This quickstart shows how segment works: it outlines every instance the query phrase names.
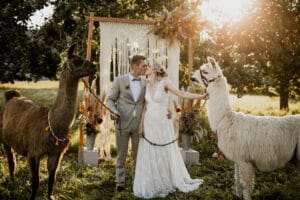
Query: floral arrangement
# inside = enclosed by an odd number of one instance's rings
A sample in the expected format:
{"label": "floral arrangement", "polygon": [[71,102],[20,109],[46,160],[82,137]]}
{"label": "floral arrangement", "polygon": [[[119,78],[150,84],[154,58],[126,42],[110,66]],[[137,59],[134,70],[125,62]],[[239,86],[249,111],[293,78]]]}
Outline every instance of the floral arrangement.
{"label": "floral arrangement", "polygon": [[199,142],[202,137],[206,135],[207,135],[207,130],[203,127],[202,123],[201,123],[203,119],[201,117],[202,113],[203,114],[201,110],[196,108],[196,109],[193,110],[193,112],[185,112],[181,113],[180,119],[179,123],[180,123],[179,133],[182,134],[187,134],[192,136]]}
{"label": "floral arrangement", "polygon": [[[90,122],[92,120],[88,119],[93,115],[95,116],[96,115],[95,110],[95,108],[93,112],[91,108],[92,107],[85,108],[85,106],[84,102],[81,101],[79,106],[79,110],[81,114],[81,116],[79,116],[83,119],[85,126],[85,132],[87,136],[94,134],[96,135],[98,132],[95,128],[95,124]],[[100,124],[103,121],[99,122],[97,117],[97,122],[95,122]],[[91,113],[92,112],[94,113]]]}
{"label": "floral arrangement", "polygon": [[[179,132],[182,136],[183,134],[192,136],[199,142],[202,137],[206,135],[207,135],[207,131],[203,126],[202,121],[203,123],[203,119],[200,117],[204,115],[204,113],[203,109],[200,109],[205,106],[206,101],[205,100],[202,106],[201,104],[201,100],[192,100],[182,99],[181,102],[180,108],[179,131]],[[194,90],[190,87],[188,87],[186,91],[191,92]]]}
{"label": "floral arrangement", "polygon": [[161,38],[167,39],[170,45],[176,41],[180,41],[185,40],[189,38],[193,40],[198,39],[201,29],[206,25],[205,21],[201,20],[200,10],[197,8],[201,0],[197,0],[195,3],[183,2],[178,6],[171,11],[170,11],[164,7],[161,15],[156,21],[156,26],[154,26],[150,32],[156,35]]}

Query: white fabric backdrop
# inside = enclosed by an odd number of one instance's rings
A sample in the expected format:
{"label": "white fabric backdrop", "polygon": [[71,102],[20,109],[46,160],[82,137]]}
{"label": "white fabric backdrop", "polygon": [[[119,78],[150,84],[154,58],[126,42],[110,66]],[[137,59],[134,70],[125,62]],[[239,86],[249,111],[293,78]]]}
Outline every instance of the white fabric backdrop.
{"label": "white fabric backdrop", "polygon": [[[100,96],[107,94],[111,86],[112,81],[112,77],[114,77],[128,73],[130,69],[130,60],[132,56],[138,54],[143,55],[147,58],[146,62],[150,65],[156,62],[161,64],[166,67],[169,78],[175,86],[179,87],[179,64],[180,52],[179,43],[175,43],[169,46],[166,40],[159,39],[153,34],[149,34],[152,25],[146,25],[122,23],[100,22],[100,92]],[[100,139],[100,149],[105,149],[104,142],[110,139],[109,133],[105,137]],[[178,135],[178,120],[176,117],[176,113],[173,111],[175,131]],[[169,102],[170,102],[170,109],[173,109],[173,99],[178,103],[178,98],[171,95]],[[110,130],[112,128],[107,125],[106,130]],[[110,159],[109,155],[106,159]],[[108,152],[111,149],[107,149]]]}
{"label": "white fabric backdrop", "polygon": [[123,23],[100,22],[100,93],[107,93],[111,84],[111,72],[114,78],[119,75],[128,73],[130,69],[130,65],[129,61],[132,56],[138,54],[146,56],[148,65],[150,65],[157,62],[163,65],[167,68],[169,78],[173,83],[174,85],[179,86],[179,63],[180,51],[179,44],[175,43],[171,46],[168,45],[166,40],[159,39],[153,34],[148,34],[152,25],[131,24]]}

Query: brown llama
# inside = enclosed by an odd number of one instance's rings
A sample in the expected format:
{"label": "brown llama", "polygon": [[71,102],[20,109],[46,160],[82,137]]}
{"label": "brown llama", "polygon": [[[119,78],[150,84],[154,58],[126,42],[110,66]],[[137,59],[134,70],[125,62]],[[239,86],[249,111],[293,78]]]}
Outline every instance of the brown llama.
{"label": "brown llama", "polygon": [[39,165],[40,161],[44,156],[48,156],[47,167],[49,176],[48,183],[48,198],[51,200],[57,171],[59,164],[68,146],[70,136],[70,132],[75,116],[78,86],[80,78],[94,74],[97,68],[90,62],[80,57],[73,54],[76,45],[72,45],[68,50],[68,60],[64,64],[60,79],[57,97],[54,104],[50,109],[46,107],[39,106],[16,91],[8,91],[5,93],[6,103],[3,110],[2,131],[2,138],[6,152],[8,161],[10,176],[13,181],[15,170],[15,158],[14,151],[26,157],[30,168],[31,176],[31,199],[35,199],[36,194],[39,184]]}

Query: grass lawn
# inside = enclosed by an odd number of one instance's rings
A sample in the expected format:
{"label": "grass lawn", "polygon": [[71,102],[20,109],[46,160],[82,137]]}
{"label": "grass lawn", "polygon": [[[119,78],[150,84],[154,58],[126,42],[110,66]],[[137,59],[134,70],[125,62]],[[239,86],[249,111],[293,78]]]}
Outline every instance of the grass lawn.
{"label": "grass lawn", "polygon": [[[101,161],[98,167],[82,166],[78,165],[77,160],[78,138],[78,121],[74,124],[71,144],[69,149],[63,159],[58,174],[54,190],[54,195],[56,199],[82,199],[86,200],[103,199],[117,199],[121,200],[132,199],[136,199],[132,193],[132,181],[130,177],[131,167],[131,158],[127,159],[127,175],[126,192],[114,193],[115,147],[112,148],[113,160],[109,162]],[[205,199],[209,200],[220,199],[237,199],[233,194],[233,163],[227,160],[219,160],[211,157],[212,153],[217,150],[216,144],[206,135],[200,141],[192,144],[192,148],[200,152],[200,165],[187,166],[192,177],[200,177],[204,179],[204,184],[195,191],[186,194],[178,191],[169,195],[166,199],[188,200]],[[256,171],[256,182],[255,189],[253,193],[253,199],[276,200],[289,200],[300,199],[300,168],[289,163],[283,168],[270,173]],[[17,156],[17,163],[16,180],[15,185],[8,181],[9,175],[6,159],[2,145],[0,145],[0,199],[28,199],[30,195],[30,176],[25,157]],[[290,102],[290,111],[278,111],[278,106],[279,102],[278,97],[252,96],[245,95],[242,99],[238,99],[234,96],[230,97],[234,110],[259,115],[280,115],[300,113],[300,102]],[[2,107],[4,103],[3,94],[7,88],[16,88],[20,90],[22,94],[32,99],[39,104],[51,106],[56,98],[57,82],[46,81],[42,81],[37,83],[30,83],[18,82],[13,85],[0,85],[0,106]],[[46,160],[42,160],[40,168],[40,186],[37,199],[46,199],[47,191],[47,179]],[[203,123],[208,130],[207,120],[206,115],[202,113]],[[79,99],[81,98],[83,85],[80,85]]]}

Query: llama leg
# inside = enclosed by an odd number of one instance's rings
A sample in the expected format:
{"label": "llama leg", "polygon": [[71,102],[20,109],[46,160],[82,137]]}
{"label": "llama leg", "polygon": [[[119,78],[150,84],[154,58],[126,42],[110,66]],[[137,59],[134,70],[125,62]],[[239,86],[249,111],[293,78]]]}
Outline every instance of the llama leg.
{"label": "llama leg", "polygon": [[240,181],[242,188],[243,192],[243,196],[244,200],[251,200],[251,193],[254,187],[254,185],[255,171],[253,166],[251,163],[247,163],[243,162],[244,163],[239,163],[239,171]]}
{"label": "llama leg", "polygon": [[31,187],[32,189],[31,198],[29,199],[33,200],[35,199],[36,193],[39,186],[39,161],[40,163],[39,159],[38,159],[34,157],[29,157],[28,159],[28,163],[30,168],[31,176]]}
{"label": "llama leg", "polygon": [[15,164],[16,162],[15,155],[11,147],[10,147],[6,145],[4,145],[5,150],[6,154],[9,167],[9,171],[11,180],[14,181],[15,173],[15,168],[16,164]]}
{"label": "llama leg", "polygon": [[56,155],[53,155],[49,156],[47,163],[48,173],[49,173],[48,186],[48,197],[50,200],[53,193],[53,188],[56,178],[57,169],[60,162],[61,158],[62,157],[60,153]]}
{"label": "llama leg", "polygon": [[240,182],[240,177],[239,166],[236,162],[235,164],[235,170],[234,174],[235,182],[235,191],[236,197],[237,195],[240,199],[241,198],[243,194],[242,193],[242,186]]}

